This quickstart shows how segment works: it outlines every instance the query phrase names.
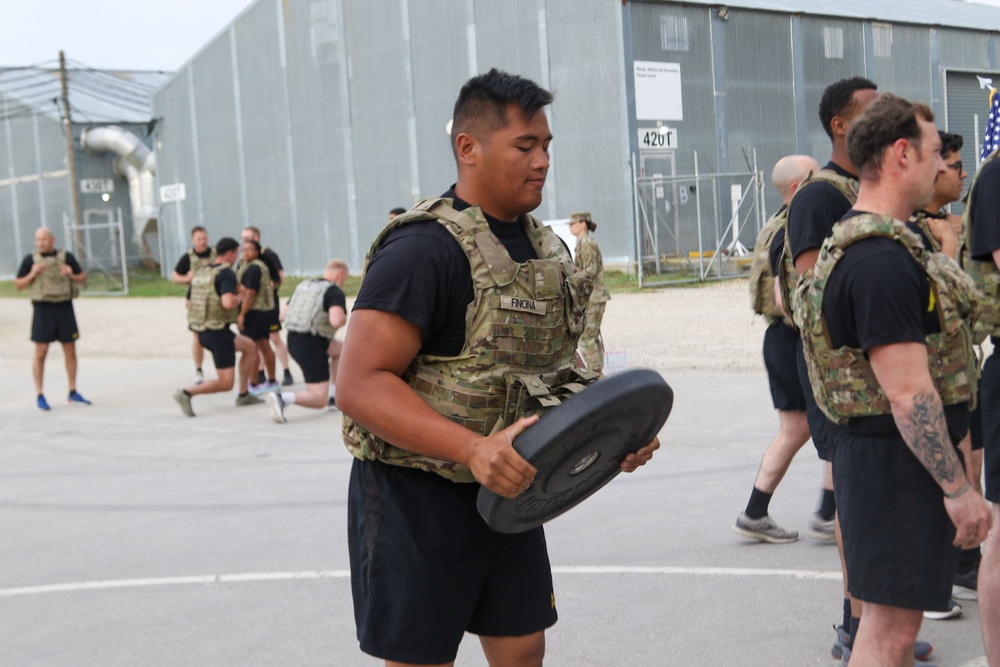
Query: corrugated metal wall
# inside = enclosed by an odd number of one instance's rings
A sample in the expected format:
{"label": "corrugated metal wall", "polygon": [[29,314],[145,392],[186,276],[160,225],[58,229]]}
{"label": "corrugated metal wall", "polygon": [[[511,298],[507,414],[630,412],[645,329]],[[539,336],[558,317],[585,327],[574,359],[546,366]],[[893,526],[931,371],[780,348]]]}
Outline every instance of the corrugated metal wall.
{"label": "corrugated metal wall", "polygon": [[[460,86],[472,75],[496,66],[554,88],[558,99],[550,115],[554,135],[553,166],[540,217],[567,217],[573,210],[588,209],[602,222],[601,237],[605,257],[625,259],[631,252],[631,192],[627,158],[620,6],[605,0],[524,0],[499,3],[488,0],[373,0],[360,3],[336,0],[259,0],[154,95],[155,115],[164,117],[158,129],[161,184],[184,182],[188,200],[164,206],[161,213],[168,264],[185,249],[192,225],[205,224],[212,239],[237,233],[246,223],[261,227],[265,243],[273,244],[290,273],[318,273],[330,256],[343,256],[357,272],[371,240],[385,223],[388,209],[444,192],[455,180],[454,161],[445,128]],[[577,45],[580,36],[596,26],[615,39]]]}
{"label": "corrugated metal wall", "polygon": [[[445,129],[460,85],[471,76],[495,66],[532,78],[557,93],[550,115],[553,132],[552,167],[539,217],[560,219],[574,210],[590,210],[601,224],[599,235],[605,257],[614,262],[634,257],[632,193],[629,161],[635,130],[651,123],[631,120],[628,99],[634,59],[680,63],[684,119],[665,123],[677,130],[678,146],[671,156],[654,156],[643,163],[655,173],[692,174],[696,151],[701,172],[746,171],[750,148],[757,149],[758,168],[766,173],[781,155],[802,151],[826,162],[831,145],[817,118],[818,101],[829,82],[853,75],[870,76],[882,89],[941,105],[944,68],[981,67],[997,49],[995,37],[962,31],[730,8],[725,21],[712,8],[669,1],[632,1],[624,8],[613,0],[381,0],[258,0],[155,95],[161,184],[184,182],[188,200],[165,205],[162,213],[167,260],[180,255],[193,224],[205,224],[212,238],[235,234],[246,224],[258,225],[292,273],[317,273],[329,256],[342,256],[358,271],[370,241],[384,223],[388,209],[443,192],[455,179],[454,163]],[[678,213],[678,230],[698,200],[706,212],[721,198],[720,216],[728,217],[726,194],[691,190]],[[767,188],[765,209],[777,208],[777,195]]]}

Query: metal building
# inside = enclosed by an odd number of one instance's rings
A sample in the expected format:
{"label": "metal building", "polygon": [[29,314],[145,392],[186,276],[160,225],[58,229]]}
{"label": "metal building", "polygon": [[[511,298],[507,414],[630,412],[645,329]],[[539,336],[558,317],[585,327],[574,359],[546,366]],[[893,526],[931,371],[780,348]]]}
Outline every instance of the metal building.
{"label": "metal building", "polygon": [[553,130],[552,165],[539,217],[555,221],[581,209],[593,211],[607,264],[664,258],[710,257],[727,243],[735,223],[732,245],[752,246],[759,221],[779,203],[758,177],[786,153],[808,153],[825,163],[831,149],[816,112],[823,88],[839,78],[860,75],[873,79],[881,89],[932,104],[941,126],[966,135],[966,164],[975,164],[975,113],[985,122],[986,98],[975,75],[998,76],[1000,11],[955,0],[742,0],[725,4],[695,0],[257,0],[153,94],[159,181],[168,197],[160,212],[165,257],[180,256],[193,225],[206,225],[213,239],[256,224],[292,273],[317,273],[330,256],[342,256],[356,272],[390,208],[443,192],[456,178],[446,127],[458,89],[471,76],[495,67],[531,78],[557,93],[549,114]]}
{"label": "metal building", "polygon": [[[0,278],[12,279],[23,256],[34,250],[34,230],[44,225],[56,233],[58,247],[70,248],[93,277],[89,284],[101,283],[96,274],[115,265],[112,274],[123,275],[122,267],[146,265],[158,269],[159,253],[156,232],[152,173],[148,177],[148,207],[144,219],[151,220],[150,229],[135,228],[133,221],[139,211],[133,211],[127,163],[108,150],[106,140],[130,135],[151,142],[150,94],[166,78],[164,73],[95,70],[78,65],[68,69],[69,104],[73,121],[73,148],[80,214],[79,226],[74,219],[67,143],[64,131],[60,72],[56,67],[0,68]],[[90,133],[89,149],[81,145],[81,137]],[[134,141],[129,147],[133,151],[138,147]],[[121,132],[107,129],[116,126]]]}

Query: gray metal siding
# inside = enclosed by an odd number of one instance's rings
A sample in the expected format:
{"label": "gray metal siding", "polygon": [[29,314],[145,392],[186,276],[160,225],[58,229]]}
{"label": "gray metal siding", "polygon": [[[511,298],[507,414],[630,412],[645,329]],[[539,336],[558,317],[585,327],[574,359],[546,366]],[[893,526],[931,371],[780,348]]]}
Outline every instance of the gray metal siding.
{"label": "gray metal siding", "polygon": [[538,33],[538,9],[536,0],[505,0],[501,3],[494,0],[474,0],[478,69],[480,74],[494,67],[523,76],[540,83],[542,78]]}
{"label": "gray metal siding", "polygon": [[920,101],[930,105],[932,101],[929,32],[927,28],[901,25],[891,25],[891,57],[881,57],[876,53],[874,59],[874,81],[882,92],[889,92],[913,101]]}

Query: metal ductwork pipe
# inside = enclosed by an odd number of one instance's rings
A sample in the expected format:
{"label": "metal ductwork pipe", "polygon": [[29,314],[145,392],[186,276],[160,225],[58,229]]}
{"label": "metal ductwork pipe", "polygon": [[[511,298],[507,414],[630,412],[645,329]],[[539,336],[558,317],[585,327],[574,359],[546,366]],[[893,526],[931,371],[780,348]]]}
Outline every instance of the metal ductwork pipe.
{"label": "metal ductwork pipe", "polygon": [[158,208],[156,204],[155,181],[156,163],[155,154],[135,135],[117,126],[107,126],[88,129],[81,134],[81,146],[92,152],[114,152],[119,156],[113,163],[114,171],[128,180],[133,220],[133,231],[132,244],[141,255],[151,255],[152,253],[145,240],[146,235],[158,230]]}

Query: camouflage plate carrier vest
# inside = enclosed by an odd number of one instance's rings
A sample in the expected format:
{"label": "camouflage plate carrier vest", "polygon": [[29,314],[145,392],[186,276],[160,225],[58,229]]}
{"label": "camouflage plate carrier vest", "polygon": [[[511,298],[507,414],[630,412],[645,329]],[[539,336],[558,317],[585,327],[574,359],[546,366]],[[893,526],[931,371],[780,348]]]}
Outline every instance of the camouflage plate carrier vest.
{"label": "camouflage plate carrier vest", "polygon": [[195,272],[200,269],[208,266],[215,262],[217,258],[217,254],[215,248],[209,245],[209,254],[205,257],[200,257],[195,251],[193,247],[187,250],[190,266],[190,270]]}
{"label": "camouflage plate carrier vest", "polygon": [[786,318],[782,309],[777,305],[774,295],[774,288],[775,278],[771,271],[769,256],[770,248],[776,234],[787,226],[787,206],[783,206],[779,211],[769,218],[759,233],[754,246],[749,277],[751,301],[751,306],[755,313],[763,316],[769,325],[781,319],[791,326],[791,321]]}
{"label": "camouflage plate carrier vest", "polygon": [[[960,254],[963,268],[974,282],[979,299],[981,308],[975,331],[976,342],[980,343],[988,336],[1000,336],[1000,273],[994,261],[980,261],[971,259],[972,226],[974,219],[972,192],[976,186],[983,168],[987,163],[1000,157],[1000,150],[994,152],[983,161],[969,188],[963,213],[963,223],[962,246]],[[999,220],[991,224],[1000,224]]]}
{"label": "camouflage plate carrier vest", "polygon": [[337,330],[330,325],[328,312],[323,309],[323,300],[327,289],[334,284],[324,279],[313,279],[301,282],[296,288],[289,301],[284,321],[285,328],[290,332],[308,334],[333,340]]}
{"label": "camouflage plate carrier vest", "polygon": [[30,285],[30,296],[32,301],[54,303],[69,301],[79,295],[79,285],[66,276],[60,274],[61,267],[66,264],[66,250],[58,250],[53,256],[44,256],[37,251],[32,253],[32,262],[37,263],[46,263],[46,268],[36,276]]}
{"label": "camouflage plate carrier vest", "polygon": [[802,278],[795,292],[795,320],[800,329],[810,382],[818,405],[832,421],[843,424],[850,418],[891,414],[890,404],[861,349],[846,347],[832,348],[823,313],[823,301],[829,277],[849,245],[868,237],[886,237],[902,244],[926,272],[930,282],[932,303],[936,304],[941,331],[926,336],[930,375],[944,406],[974,400],[978,375],[978,363],[972,347],[971,321],[977,308],[972,283],[955,261],[941,253],[927,252],[918,235],[907,229],[905,224],[885,216],[865,214],[838,223],[822,247],[815,267]]}
{"label": "camouflage plate carrier vest", "polygon": [[191,284],[190,303],[188,311],[188,320],[190,328],[194,331],[199,332],[209,330],[220,330],[225,328],[236,320],[238,308],[228,310],[223,307],[221,297],[215,292],[215,279],[222,270],[231,267],[226,262],[218,265],[205,267],[197,270]]}
{"label": "camouflage plate carrier vest", "polygon": [[[845,177],[832,170],[822,169],[814,173],[812,171],[799,185],[789,204],[789,209],[796,196],[807,186],[819,182],[825,182],[834,186],[849,202],[852,208],[857,200],[859,183],[856,179]],[[782,257],[779,263],[779,274],[777,278],[779,282],[784,307],[794,319],[794,303],[792,294],[800,279],[795,269],[793,259],[795,250],[790,247],[787,231],[787,216],[786,227],[785,244]]]}
{"label": "camouflage plate carrier vest", "polygon": [[928,220],[929,217],[925,211],[919,211],[910,217],[908,222],[914,224],[922,231],[925,236],[925,241],[930,244],[930,252],[941,252],[941,243],[932,234]]}
{"label": "camouflage plate carrier vest", "polygon": [[269,271],[265,263],[258,258],[248,263],[242,263],[237,271],[237,283],[242,285],[242,280],[246,272],[250,266],[256,266],[260,269],[261,277],[258,291],[250,308],[250,312],[267,312],[274,309],[275,301],[275,296]]}
{"label": "camouflage plate carrier vest", "polygon": [[[578,272],[561,240],[537,219],[526,215],[520,220],[539,259],[516,264],[492,231],[478,206],[460,212],[452,208],[453,199],[427,199],[389,224],[374,241],[366,259],[366,269],[375,251],[382,245],[391,231],[405,224],[434,219],[454,237],[469,258],[475,295],[466,312],[466,341],[456,357],[418,355],[402,375],[403,380],[441,415],[484,437],[505,427],[517,420],[560,404],[562,398],[580,391],[599,375],[574,367],[577,342],[585,324],[585,316],[592,285],[590,279]],[[405,451],[376,437],[355,421],[343,416],[344,443],[355,457],[434,472],[456,482],[475,482],[472,472],[463,465]]]}

